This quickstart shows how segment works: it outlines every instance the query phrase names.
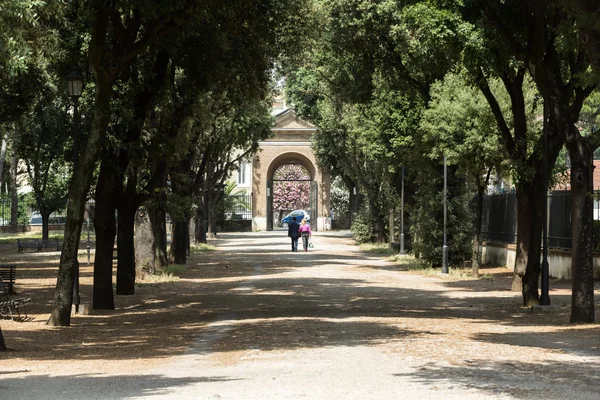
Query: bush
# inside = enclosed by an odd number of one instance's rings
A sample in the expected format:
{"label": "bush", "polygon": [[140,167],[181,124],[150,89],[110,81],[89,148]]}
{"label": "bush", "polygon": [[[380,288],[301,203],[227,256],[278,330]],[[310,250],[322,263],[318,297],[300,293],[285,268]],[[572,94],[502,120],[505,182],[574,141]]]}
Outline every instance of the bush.
{"label": "bush", "polygon": [[[411,216],[411,233],[415,239],[412,247],[414,252],[424,263],[437,267],[441,266],[442,260],[443,230],[443,173],[440,173],[441,167],[436,165],[418,180],[419,189],[415,196],[416,204],[414,212]],[[448,176],[448,216],[447,227],[448,261],[450,265],[460,265],[471,258],[473,231],[473,210],[469,206],[470,193],[464,177],[453,167],[449,167]],[[428,167],[423,165],[423,169]]]}
{"label": "bush", "polygon": [[375,237],[374,232],[372,220],[367,216],[365,212],[360,212],[356,217],[351,226],[351,231],[357,243],[369,243],[374,242]]}

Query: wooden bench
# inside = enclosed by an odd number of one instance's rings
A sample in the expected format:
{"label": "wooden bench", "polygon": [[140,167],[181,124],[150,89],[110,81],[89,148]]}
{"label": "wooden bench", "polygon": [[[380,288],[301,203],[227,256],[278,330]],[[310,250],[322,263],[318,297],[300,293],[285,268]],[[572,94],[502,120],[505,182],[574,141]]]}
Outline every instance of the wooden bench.
{"label": "wooden bench", "polygon": [[56,238],[50,238],[46,240],[41,240],[41,244],[43,249],[52,249],[52,250],[56,249],[56,251],[60,251],[61,249],[61,242]]}
{"label": "wooden bench", "polygon": [[32,300],[28,297],[10,298],[9,291],[7,284],[6,285],[4,281],[0,276],[0,317],[4,318],[8,317],[15,321],[21,321],[29,319],[24,305]]}
{"label": "wooden bench", "polygon": [[0,279],[3,279],[4,284],[7,288],[8,294],[15,294],[14,286],[15,282],[16,274],[16,265],[12,264],[0,264]]}
{"label": "wooden bench", "polygon": [[34,248],[38,251],[42,250],[43,245],[41,241],[36,239],[17,239],[18,251],[19,252],[23,252],[27,248]]}

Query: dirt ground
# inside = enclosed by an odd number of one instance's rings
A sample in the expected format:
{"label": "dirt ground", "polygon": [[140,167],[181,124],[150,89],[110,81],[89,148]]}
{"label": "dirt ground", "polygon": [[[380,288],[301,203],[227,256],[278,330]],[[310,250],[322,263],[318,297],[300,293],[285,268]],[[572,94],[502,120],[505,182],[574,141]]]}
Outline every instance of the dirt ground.
{"label": "dirt ground", "polygon": [[[115,296],[115,311],[94,311],[89,315],[74,315],[68,328],[47,327],[60,253],[18,253],[11,247],[0,249],[0,262],[18,264],[17,292],[32,298],[29,322],[0,321],[6,344],[12,351],[0,354],[0,392],[30,399],[94,398],[191,398],[230,399],[296,398],[515,399],[600,399],[600,333],[597,325],[569,326],[570,283],[552,281],[550,294],[555,312],[534,314],[520,306],[520,295],[510,291],[510,271],[505,268],[485,268],[491,279],[461,280],[406,271],[380,257],[360,252],[346,233],[315,233],[315,250],[291,253],[284,231],[241,234],[224,234],[213,242],[218,250],[194,255],[177,282],[137,285],[134,296]],[[87,265],[87,255],[80,253],[82,303],[91,303],[92,267]]]}

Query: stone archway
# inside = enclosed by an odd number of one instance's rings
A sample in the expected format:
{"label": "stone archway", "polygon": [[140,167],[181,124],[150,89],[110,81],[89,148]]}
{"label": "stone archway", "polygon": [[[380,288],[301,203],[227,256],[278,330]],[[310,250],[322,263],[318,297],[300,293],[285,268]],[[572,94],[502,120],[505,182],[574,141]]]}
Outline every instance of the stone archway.
{"label": "stone archway", "polygon": [[311,195],[314,199],[316,215],[311,215],[311,225],[314,230],[323,230],[328,227],[327,221],[330,209],[330,179],[329,172],[318,167],[311,145],[311,137],[316,131],[316,127],[298,118],[293,110],[289,109],[275,116],[276,122],[273,129],[274,137],[259,143],[259,150],[253,160],[253,230],[273,230],[272,211],[272,183],[273,175],[280,166],[287,164],[301,164],[307,169],[315,183],[312,186]]}

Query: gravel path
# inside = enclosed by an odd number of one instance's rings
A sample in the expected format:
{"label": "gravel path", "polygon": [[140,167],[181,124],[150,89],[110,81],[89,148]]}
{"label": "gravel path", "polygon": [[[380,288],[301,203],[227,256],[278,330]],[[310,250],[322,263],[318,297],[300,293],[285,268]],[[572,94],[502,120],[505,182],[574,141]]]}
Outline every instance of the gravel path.
{"label": "gravel path", "polygon": [[568,326],[568,285],[556,285],[550,294],[559,311],[551,314],[530,314],[519,306],[519,295],[509,291],[510,283],[506,273],[493,279],[472,281],[452,280],[446,277],[429,277],[406,271],[382,258],[361,253],[345,233],[316,233],[314,251],[291,253],[284,231],[243,234],[224,234],[216,241],[217,251],[198,255],[181,283],[194,289],[187,301],[196,306],[180,318],[194,318],[179,327],[182,335],[190,334],[186,349],[145,365],[142,358],[129,370],[117,359],[112,370],[91,364],[84,370],[49,371],[32,377],[15,369],[0,373],[0,393],[13,393],[10,398],[43,399],[368,399],[600,399],[600,337],[597,326]]}

